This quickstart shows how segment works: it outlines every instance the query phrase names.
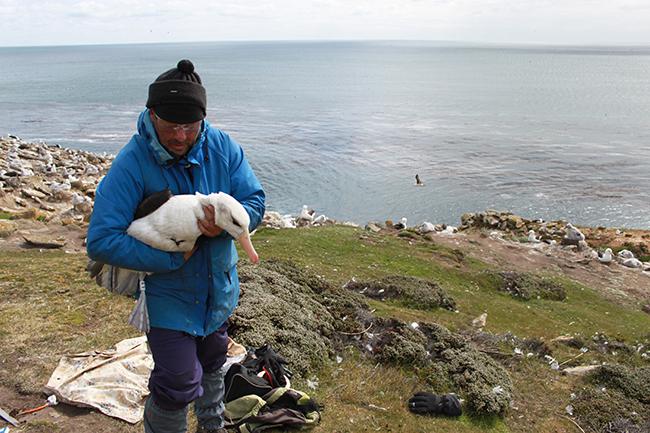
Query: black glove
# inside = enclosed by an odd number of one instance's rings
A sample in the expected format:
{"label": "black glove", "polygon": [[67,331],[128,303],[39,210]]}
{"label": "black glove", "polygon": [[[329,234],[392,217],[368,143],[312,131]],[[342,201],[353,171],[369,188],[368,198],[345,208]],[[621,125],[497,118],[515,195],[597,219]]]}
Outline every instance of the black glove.
{"label": "black glove", "polygon": [[281,356],[274,351],[271,346],[267,344],[257,349],[255,352],[256,357],[260,360],[260,369],[265,371],[265,373],[269,375],[268,379],[272,386],[285,386],[286,382],[285,375],[288,379],[292,376],[292,372],[283,366],[289,363]]}
{"label": "black glove", "polygon": [[440,414],[457,417],[461,415],[461,402],[455,394],[447,394],[440,396],[426,392],[418,392],[411,397],[408,402],[408,407],[411,412],[422,415],[435,415]]}

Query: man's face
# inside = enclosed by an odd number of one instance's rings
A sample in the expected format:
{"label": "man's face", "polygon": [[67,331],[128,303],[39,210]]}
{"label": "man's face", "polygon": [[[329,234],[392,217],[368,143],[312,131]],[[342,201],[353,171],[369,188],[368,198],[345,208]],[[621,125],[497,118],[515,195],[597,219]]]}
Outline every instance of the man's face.
{"label": "man's face", "polygon": [[156,130],[160,143],[171,153],[175,156],[181,157],[188,153],[196,141],[201,127],[201,120],[187,124],[178,124],[166,121],[158,117],[153,110],[150,110],[150,116]]}

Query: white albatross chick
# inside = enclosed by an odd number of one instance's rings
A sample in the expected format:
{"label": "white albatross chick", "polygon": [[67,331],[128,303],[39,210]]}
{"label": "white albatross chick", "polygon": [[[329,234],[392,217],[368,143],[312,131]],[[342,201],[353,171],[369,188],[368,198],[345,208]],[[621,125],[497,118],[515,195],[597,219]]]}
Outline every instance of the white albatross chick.
{"label": "white albatross chick", "polygon": [[303,205],[300,214],[298,218],[299,220],[303,220],[311,222],[313,219],[314,211],[309,209],[307,205]]}
{"label": "white albatross chick", "polygon": [[536,237],[534,230],[529,230],[528,235],[528,242],[535,243],[539,243],[542,241]]}
{"label": "white albatross chick", "polygon": [[570,223],[568,223],[565,227],[566,233],[565,237],[569,240],[576,241],[584,241],[585,237],[583,233]]}
{"label": "white albatross chick", "polygon": [[231,196],[223,192],[206,195],[197,192],[193,195],[189,194],[176,195],[171,197],[161,206],[151,213],[141,218],[134,220],[127,229],[127,234],[157,249],[172,252],[186,252],[192,250],[198,237],[202,234],[198,226],[197,220],[206,218],[202,207],[213,205],[215,217],[215,224],[227,232],[235,239],[239,241],[252,263],[258,263],[259,258],[250,240],[249,228],[250,220],[248,214],[241,204]]}
{"label": "white albatross chick", "polygon": [[633,259],[635,258],[634,254],[630,251],[626,249],[622,249],[624,250],[619,251],[617,255],[617,256],[620,261],[623,261],[627,259]]}
{"label": "white albatross chick", "polygon": [[641,268],[645,265],[639,260],[635,258],[627,258],[622,261],[622,265],[631,268]]}
{"label": "white albatross chick", "polygon": [[600,263],[608,264],[612,262],[613,260],[613,254],[611,248],[607,248],[604,253],[598,255],[598,259]]}

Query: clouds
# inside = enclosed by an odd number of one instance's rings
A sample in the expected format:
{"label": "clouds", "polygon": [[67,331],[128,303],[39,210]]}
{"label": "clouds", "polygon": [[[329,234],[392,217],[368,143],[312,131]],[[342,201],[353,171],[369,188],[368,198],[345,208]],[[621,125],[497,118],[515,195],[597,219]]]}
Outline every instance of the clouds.
{"label": "clouds", "polygon": [[206,40],[348,39],[415,39],[521,43],[600,44],[650,43],[650,4],[644,0],[609,1],[599,0],[450,0],[357,0],[352,2],[340,0],[228,0],[220,1],[196,0],[189,2],[174,0],[145,1],[127,0],[57,0],[45,2],[34,0],[0,0],[0,17],[3,21],[3,31],[0,35],[0,45],[30,45],[141,42],[172,42]]}

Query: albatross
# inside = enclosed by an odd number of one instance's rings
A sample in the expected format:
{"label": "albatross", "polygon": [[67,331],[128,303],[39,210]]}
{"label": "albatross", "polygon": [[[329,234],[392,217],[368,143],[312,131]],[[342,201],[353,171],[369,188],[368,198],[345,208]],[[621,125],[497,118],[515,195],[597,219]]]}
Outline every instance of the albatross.
{"label": "albatross", "polygon": [[[134,220],[127,229],[127,234],[155,248],[171,252],[184,252],[191,251],[201,233],[196,220],[206,218],[202,207],[210,205],[214,207],[215,223],[240,242],[251,262],[255,264],[259,262],[259,258],[251,242],[248,227],[251,220],[242,205],[230,195],[222,192],[205,195],[199,193],[193,194],[172,195],[171,191],[165,190],[148,196],[137,208]],[[98,284],[114,292],[123,293],[135,292],[138,280],[142,277],[140,272],[119,268],[90,260],[87,269],[91,277],[96,279]]]}
{"label": "albatross", "polygon": [[171,195],[168,190],[155,194],[145,199],[136,212],[136,218],[127,229],[127,234],[155,248],[171,252],[186,252],[192,250],[197,239],[201,234],[196,220],[206,218],[202,207],[212,205],[215,213],[215,224],[223,229],[235,239],[239,241],[252,263],[257,263],[259,258],[250,240],[249,228],[250,218],[241,204],[234,197],[222,192],[205,195],[200,193],[192,194]]}
{"label": "albatross", "polygon": [[602,255],[599,251],[598,255],[598,259],[600,263],[608,264],[612,262],[613,260],[613,255],[612,250],[611,248],[607,248]]}
{"label": "albatross", "polygon": [[536,237],[535,231],[531,229],[528,233],[528,242],[533,243],[540,243],[541,241],[540,239]]}

